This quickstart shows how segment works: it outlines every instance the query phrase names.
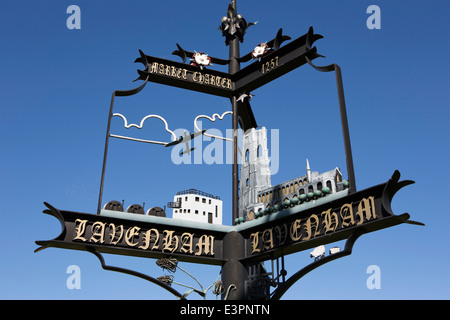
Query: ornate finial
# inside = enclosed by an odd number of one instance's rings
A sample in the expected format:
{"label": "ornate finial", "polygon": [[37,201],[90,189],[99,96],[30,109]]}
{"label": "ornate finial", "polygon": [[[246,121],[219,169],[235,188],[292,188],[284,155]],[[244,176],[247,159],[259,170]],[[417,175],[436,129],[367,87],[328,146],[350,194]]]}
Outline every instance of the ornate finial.
{"label": "ornate finial", "polygon": [[247,23],[245,19],[241,15],[237,14],[235,7],[230,3],[227,10],[227,16],[222,17],[221,24],[218,29],[222,32],[222,36],[226,37],[225,41],[226,45],[229,45],[230,41],[237,37],[242,44],[246,31],[249,27],[256,24],[256,22]]}

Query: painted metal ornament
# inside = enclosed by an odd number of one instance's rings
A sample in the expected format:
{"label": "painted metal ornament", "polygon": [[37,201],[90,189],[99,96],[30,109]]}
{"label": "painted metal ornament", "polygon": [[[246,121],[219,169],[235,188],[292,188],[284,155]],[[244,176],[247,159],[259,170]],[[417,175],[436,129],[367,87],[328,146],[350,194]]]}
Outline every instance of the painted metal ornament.
{"label": "painted metal ornament", "polygon": [[204,69],[202,68],[211,65],[211,58],[206,54],[202,52],[195,52],[195,50],[190,64],[196,66],[200,67],[200,69]]}
{"label": "painted metal ornament", "polygon": [[257,59],[260,60],[264,54],[265,54],[269,51],[269,47],[268,47],[267,43],[260,43],[259,45],[255,47],[251,54],[253,59]]}

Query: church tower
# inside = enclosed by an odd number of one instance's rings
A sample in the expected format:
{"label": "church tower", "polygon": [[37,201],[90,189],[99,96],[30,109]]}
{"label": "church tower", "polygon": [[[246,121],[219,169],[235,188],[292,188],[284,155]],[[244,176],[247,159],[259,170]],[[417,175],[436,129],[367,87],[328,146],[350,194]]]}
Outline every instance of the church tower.
{"label": "church tower", "polygon": [[269,160],[267,144],[267,129],[264,126],[260,129],[253,128],[248,130],[243,134],[242,155],[242,159],[240,172],[239,209],[239,217],[245,218],[251,211],[256,212],[258,203],[258,192],[271,186],[270,160]]}

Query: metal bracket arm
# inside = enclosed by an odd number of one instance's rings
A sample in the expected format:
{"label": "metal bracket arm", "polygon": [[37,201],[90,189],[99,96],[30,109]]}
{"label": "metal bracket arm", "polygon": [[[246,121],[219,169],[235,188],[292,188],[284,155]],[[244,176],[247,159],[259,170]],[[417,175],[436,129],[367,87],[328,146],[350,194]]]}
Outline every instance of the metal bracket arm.
{"label": "metal bracket arm", "polygon": [[103,256],[93,247],[87,246],[86,249],[89,252],[95,255],[99,260],[103,269],[105,270],[118,272],[127,274],[138,277],[153,283],[159,286],[168,291],[180,299],[185,299],[185,296],[167,284],[162,282],[157,279],[139,272],[119,267],[112,266],[106,265]]}

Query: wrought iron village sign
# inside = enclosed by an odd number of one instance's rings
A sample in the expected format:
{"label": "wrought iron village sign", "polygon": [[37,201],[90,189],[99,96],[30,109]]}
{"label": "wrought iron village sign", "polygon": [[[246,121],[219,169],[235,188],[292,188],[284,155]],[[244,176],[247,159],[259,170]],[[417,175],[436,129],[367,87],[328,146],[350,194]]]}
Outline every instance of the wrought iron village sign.
{"label": "wrought iron village sign", "polygon": [[[408,220],[410,214],[395,215],[391,212],[390,203],[395,192],[404,185],[414,183],[410,181],[397,182],[400,175],[397,171],[388,182],[356,193],[352,195],[299,212],[294,210],[295,206],[287,205],[261,219],[257,225],[251,224],[234,227],[223,226],[218,230],[193,224],[189,229],[172,226],[165,220],[169,218],[157,218],[150,222],[145,218],[125,219],[125,215],[113,212],[111,216],[97,215],[59,210],[46,203],[48,209],[43,212],[54,216],[61,222],[63,229],[60,235],[53,240],[36,242],[41,246],[85,250],[88,246],[104,253],[116,253],[124,255],[149,257],[157,259],[169,254],[182,261],[186,261],[221,265],[225,260],[223,251],[223,241],[227,233],[234,231],[241,233],[246,240],[246,254],[243,260],[262,261],[278,256],[276,250],[282,246],[284,255],[314,247],[318,241],[327,243],[345,239],[356,230],[366,233],[402,223],[416,223]],[[268,219],[278,215],[280,218]]]}
{"label": "wrought iron village sign", "polygon": [[[404,223],[423,225],[419,222],[411,221],[408,212],[397,216],[392,212],[391,201],[398,190],[414,182],[410,180],[400,181],[400,174],[397,170],[387,182],[362,190],[357,190],[355,179],[341,72],[339,65],[317,66],[311,62],[320,56],[313,44],[323,37],[315,33],[312,27],[303,35],[293,40],[279,29],[274,38],[257,45],[252,52],[239,56],[239,46],[248,28],[254,26],[237,13],[235,0],[228,5],[227,16],[223,17],[219,28],[229,49],[229,59],[214,58],[202,52],[184,50],[179,44],[173,54],[181,58],[181,63],[147,55],[139,49],[140,56],[134,61],[145,66],[138,73],[142,84],[134,89],[114,92],[110,105],[97,213],[93,214],[62,210],[44,202],[47,209],[43,212],[57,218],[61,223],[62,231],[55,239],[37,241],[38,251],[51,247],[87,251],[97,256],[103,269],[125,273],[145,279],[167,290],[182,300],[193,290],[204,298],[207,290],[193,289],[183,294],[172,287],[174,277],[168,275],[156,278],[132,270],[106,265],[102,253],[158,259],[157,264],[168,270],[176,271],[178,261],[215,265],[221,266],[221,280],[214,283],[213,293],[225,299],[280,299],[293,284],[310,271],[326,263],[351,254],[354,243],[361,235]],[[180,143],[186,143],[186,152],[190,152],[188,142],[203,134],[206,130],[190,133],[178,138],[172,132],[172,141],[164,142],[137,139],[111,134],[111,117],[124,115],[113,113],[115,96],[132,96],[138,93],[150,82],[229,98],[233,109],[223,114],[232,114],[232,128],[236,133],[239,126],[244,130],[242,145],[242,161],[239,169],[237,133],[233,135],[232,192],[232,225],[222,225],[222,202],[219,197],[194,189],[178,192],[167,206],[173,210],[171,218],[166,217],[165,208],[153,207],[146,212],[142,206],[133,203],[125,211],[122,203],[113,200],[104,204],[102,199],[109,142],[109,138],[121,138],[171,147]],[[344,180],[339,168],[321,174],[311,171],[308,160],[306,174],[274,186],[270,178],[266,128],[258,126],[250,105],[251,92],[305,64],[321,72],[335,72],[348,178]],[[287,272],[284,268],[284,256],[311,249],[313,262],[286,278]],[[326,256],[325,245],[346,239],[344,248],[333,247]],[[228,66],[228,72],[214,71],[214,65]],[[271,261],[272,271],[267,271],[261,263]],[[146,117],[157,117],[167,125],[165,119],[156,115]]]}

